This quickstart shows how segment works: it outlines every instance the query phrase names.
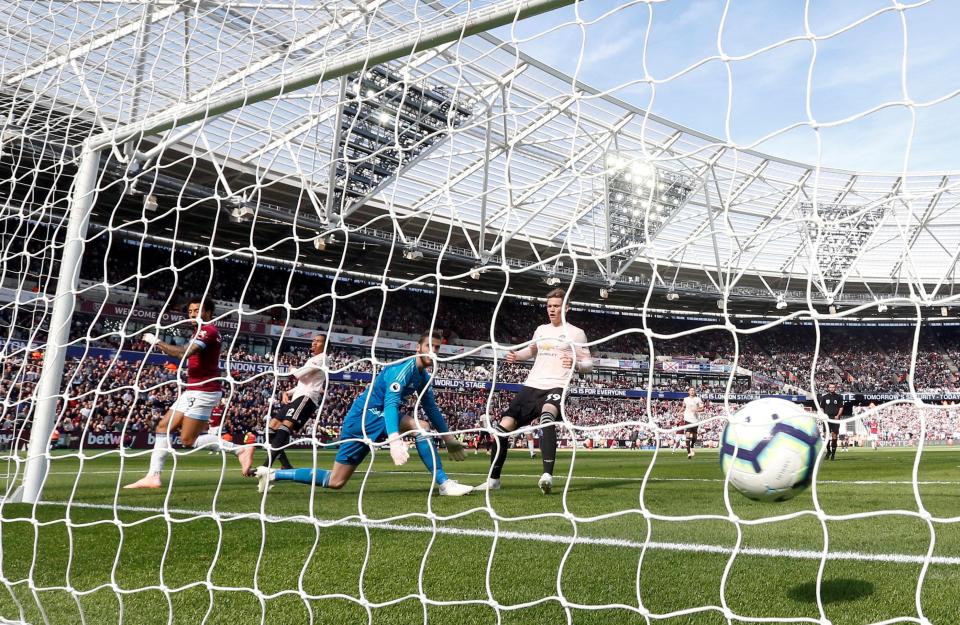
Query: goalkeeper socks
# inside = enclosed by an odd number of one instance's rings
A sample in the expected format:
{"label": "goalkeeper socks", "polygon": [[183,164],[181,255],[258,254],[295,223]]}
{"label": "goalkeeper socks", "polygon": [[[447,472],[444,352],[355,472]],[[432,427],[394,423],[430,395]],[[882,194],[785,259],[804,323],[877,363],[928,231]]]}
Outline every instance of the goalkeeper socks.
{"label": "goalkeeper socks", "polygon": [[285,426],[275,430],[268,431],[267,438],[268,447],[267,450],[267,459],[263,465],[268,467],[272,465],[275,460],[280,460],[283,469],[293,469],[283,449],[289,441],[291,432]]}
{"label": "goalkeeper socks", "polygon": [[[553,475],[557,449],[557,437],[556,426],[552,422],[541,430],[541,448],[543,471],[548,474]],[[543,422],[543,416],[540,421]]]}
{"label": "goalkeeper socks", "polygon": [[428,471],[435,476],[435,480],[438,485],[445,483],[449,479],[442,467],[442,463],[431,442],[424,435],[416,435],[416,448],[419,456]]}
{"label": "goalkeeper socks", "polygon": [[160,474],[164,467],[166,459],[170,452],[170,444],[168,434],[164,433],[155,433],[155,445],[152,451],[150,459],[149,474]]}
{"label": "goalkeeper socks", "polygon": [[282,481],[293,481],[305,484],[315,484],[324,488],[328,486],[329,482],[330,471],[322,469],[299,468],[297,469],[287,469],[277,470],[274,475],[275,480]]}

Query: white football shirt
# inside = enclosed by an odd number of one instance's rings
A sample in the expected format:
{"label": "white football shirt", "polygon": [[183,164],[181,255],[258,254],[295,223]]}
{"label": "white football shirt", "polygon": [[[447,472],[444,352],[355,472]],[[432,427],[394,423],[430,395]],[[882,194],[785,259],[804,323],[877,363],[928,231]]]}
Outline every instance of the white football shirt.
{"label": "white football shirt", "polygon": [[291,395],[291,401],[303,396],[305,396],[312,400],[315,404],[319,405],[321,398],[323,394],[326,381],[324,373],[321,369],[324,365],[325,360],[323,354],[310,357],[301,369],[312,369],[304,372],[299,378],[296,385]]}
{"label": "white football shirt", "polygon": [[683,418],[686,423],[699,423],[699,418],[697,412],[702,408],[703,404],[702,400],[698,397],[690,397],[688,396],[683,399],[684,409]]}
{"label": "white football shirt", "polygon": [[533,336],[533,341],[537,348],[537,354],[532,368],[524,385],[529,387],[545,390],[565,387],[570,379],[570,370],[563,367],[562,362],[563,355],[573,358],[576,349],[575,367],[592,359],[589,349],[583,345],[588,341],[585,333],[578,327],[568,324],[557,326],[545,324],[538,327]]}

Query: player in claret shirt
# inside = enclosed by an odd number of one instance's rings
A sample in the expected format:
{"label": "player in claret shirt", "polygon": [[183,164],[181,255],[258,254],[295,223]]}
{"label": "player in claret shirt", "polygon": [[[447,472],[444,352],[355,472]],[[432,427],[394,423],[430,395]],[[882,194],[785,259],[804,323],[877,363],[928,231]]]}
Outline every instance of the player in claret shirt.
{"label": "player in claret shirt", "polygon": [[592,370],[593,362],[589,349],[585,346],[587,339],[583,330],[564,321],[564,304],[566,293],[563,289],[554,289],[547,294],[546,300],[549,323],[538,327],[529,346],[521,350],[508,352],[506,359],[508,363],[523,361],[535,357],[534,364],[521,390],[514,397],[499,423],[493,426],[496,443],[488,479],[474,490],[482,491],[499,489],[501,472],[507,456],[510,434],[518,428],[526,426],[538,418],[541,429],[540,442],[543,470],[538,486],[544,494],[550,494],[557,447],[556,423],[562,422],[562,392],[569,382],[574,364],[581,374]]}
{"label": "player in claret shirt", "polygon": [[155,443],[147,475],[138,481],[125,487],[129,489],[149,489],[162,487],[161,474],[167,458],[171,452],[170,435],[179,430],[182,446],[200,448],[209,446],[236,454],[240,461],[242,474],[248,473],[253,461],[253,446],[237,446],[211,433],[203,433],[207,428],[212,412],[220,403],[222,396],[219,364],[221,348],[221,338],[216,326],[210,323],[215,311],[213,301],[196,298],[189,303],[187,314],[197,325],[197,330],[192,340],[185,346],[172,345],[159,340],[154,334],[147,333],[142,336],[143,340],[167,355],[187,361],[187,386],[157,425]]}

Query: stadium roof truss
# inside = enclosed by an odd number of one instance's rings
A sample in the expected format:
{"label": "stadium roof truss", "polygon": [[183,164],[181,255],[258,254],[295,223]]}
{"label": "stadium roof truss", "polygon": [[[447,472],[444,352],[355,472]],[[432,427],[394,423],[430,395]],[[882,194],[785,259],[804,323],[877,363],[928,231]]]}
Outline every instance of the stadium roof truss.
{"label": "stadium roof truss", "polygon": [[[653,169],[659,180],[673,180],[683,192],[673,210],[659,213],[632,248],[635,271],[651,266],[706,272],[712,281],[730,285],[747,275],[766,281],[811,277],[825,296],[836,296],[852,283],[909,283],[928,294],[952,281],[960,249],[957,174],[886,175],[818,168],[742,149],[665,120],[573,80],[485,32],[417,49],[403,59],[354,68],[337,77],[228,110],[191,125],[166,124],[166,135],[148,138],[141,154],[162,163],[165,154],[191,153],[258,182],[304,187],[312,195],[319,220],[342,219],[353,228],[388,217],[403,227],[403,240],[413,245],[429,239],[428,227],[454,230],[455,239],[482,263],[505,253],[541,260],[565,251],[614,280],[627,269],[606,262],[617,250],[610,247],[610,152]],[[466,4],[386,0],[324,3],[182,2],[20,2],[0,6],[8,40],[0,52],[3,68],[1,97],[11,101],[4,137],[17,128],[46,136],[57,133],[57,120],[30,120],[31,101],[50,101],[67,117],[83,120],[80,135],[129,128],[150,117],[197,119],[206,102],[265,91],[285,75],[298,85],[340,58],[362,58],[380,42],[410,37],[468,11]],[[502,10],[503,2],[471,3],[469,11]],[[135,155],[131,147],[115,147],[119,159]]]}

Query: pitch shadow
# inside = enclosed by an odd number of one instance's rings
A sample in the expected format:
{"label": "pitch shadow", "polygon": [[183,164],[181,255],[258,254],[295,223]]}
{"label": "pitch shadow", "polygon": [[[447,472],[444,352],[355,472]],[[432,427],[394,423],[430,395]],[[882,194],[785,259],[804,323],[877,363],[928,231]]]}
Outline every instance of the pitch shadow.
{"label": "pitch shadow", "polygon": [[[837,603],[859,599],[874,594],[874,584],[868,581],[846,578],[824,580],[821,589],[821,596],[824,604]],[[816,603],[816,580],[792,587],[787,593],[789,597],[799,602],[810,603]]]}

